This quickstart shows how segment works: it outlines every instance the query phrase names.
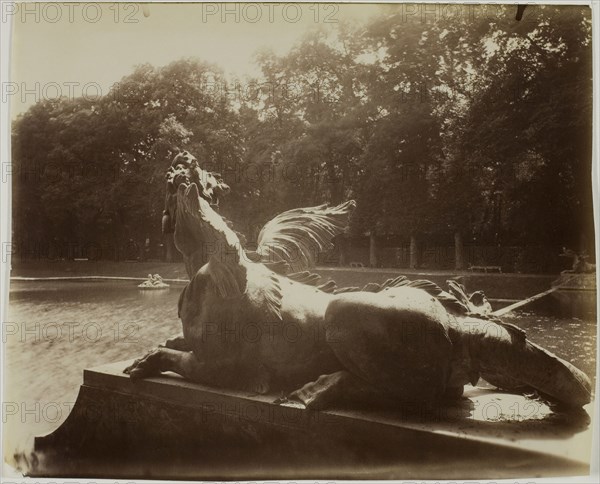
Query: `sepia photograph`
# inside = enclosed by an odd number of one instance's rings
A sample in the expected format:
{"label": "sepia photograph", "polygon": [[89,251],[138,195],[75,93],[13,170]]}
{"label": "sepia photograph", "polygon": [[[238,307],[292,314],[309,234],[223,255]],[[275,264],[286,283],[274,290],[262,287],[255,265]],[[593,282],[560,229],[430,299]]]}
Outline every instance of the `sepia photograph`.
{"label": "sepia photograph", "polygon": [[174,480],[187,481],[447,481],[598,482],[598,371],[596,255],[598,251],[598,1],[440,3],[432,2],[38,2],[1,0],[1,82],[0,287],[3,482],[62,482]]}

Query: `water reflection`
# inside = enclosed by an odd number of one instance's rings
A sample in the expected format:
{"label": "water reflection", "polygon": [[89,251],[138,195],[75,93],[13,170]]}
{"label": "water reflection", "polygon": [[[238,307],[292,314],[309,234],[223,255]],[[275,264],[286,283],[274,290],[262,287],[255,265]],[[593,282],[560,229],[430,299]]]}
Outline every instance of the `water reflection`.
{"label": "water reflection", "polygon": [[[171,286],[166,288],[154,289],[138,289],[138,292],[141,299],[145,301],[150,300],[156,300],[165,301],[165,294],[172,290]],[[179,294],[180,289],[174,289]]]}

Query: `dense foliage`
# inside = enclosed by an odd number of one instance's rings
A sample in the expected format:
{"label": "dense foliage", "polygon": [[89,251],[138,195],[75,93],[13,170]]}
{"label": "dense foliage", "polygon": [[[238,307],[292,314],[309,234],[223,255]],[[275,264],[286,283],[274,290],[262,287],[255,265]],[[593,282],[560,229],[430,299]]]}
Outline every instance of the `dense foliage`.
{"label": "dense foliage", "polygon": [[195,60],[179,60],[163,68],[141,65],[101,99],[64,99],[38,103],[13,123],[13,213],[15,242],[39,241],[121,248],[128,239],[159,241],[165,171],[176,150],[183,147],[194,153],[206,168],[221,172],[233,191],[220,208],[251,241],[261,225],[275,214],[293,207],[355,198],[359,204],[351,226],[355,235],[375,234],[405,243],[410,239],[452,245],[456,233],[467,243],[500,246],[565,246],[593,251],[591,176],[592,111],[592,61],[590,9],[583,7],[530,6],[522,22],[514,21],[514,6],[494,6],[494,13],[480,11],[465,15],[439,15],[434,18],[409,17],[398,6],[388,5],[368,24],[339,23],[332,29],[311,31],[284,57],[265,50],[255,56],[263,77],[235,86],[218,67]]}

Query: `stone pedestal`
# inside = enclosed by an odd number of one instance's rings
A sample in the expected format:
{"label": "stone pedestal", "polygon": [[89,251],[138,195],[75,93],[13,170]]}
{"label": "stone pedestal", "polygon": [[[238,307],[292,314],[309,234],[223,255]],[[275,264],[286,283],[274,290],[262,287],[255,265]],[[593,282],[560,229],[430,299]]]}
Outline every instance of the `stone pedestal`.
{"label": "stone pedestal", "polygon": [[591,442],[589,410],[567,415],[553,413],[541,402],[477,387],[468,387],[461,402],[443,407],[427,408],[421,405],[398,405],[393,408],[341,408],[321,412],[309,411],[298,404],[275,404],[276,395],[262,396],[212,388],[188,382],[173,374],[134,382],[121,371],[131,362],[120,362],[84,371],[84,378],[75,407],[65,422],[51,434],[35,439],[38,467],[30,474],[39,476],[223,480],[285,479],[452,479],[507,478],[588,474]]}

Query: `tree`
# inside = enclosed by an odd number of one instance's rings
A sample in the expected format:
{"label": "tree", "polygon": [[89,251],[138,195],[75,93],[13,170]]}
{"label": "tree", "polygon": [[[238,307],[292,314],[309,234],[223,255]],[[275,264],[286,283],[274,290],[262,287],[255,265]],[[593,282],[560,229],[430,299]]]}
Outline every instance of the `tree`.
{"label": "tree", "polygon": [[[79,244],[98,242],[119,248],[125,240],[159,239],[165,171],[178,148],[193,151],[205,169],[220,172],[233,191],[222,201],[221,212],[253,242],[261,225],[278,213],[296,207],[355,198],[359,204],[351,223],[354,236],[370,236],[373,262],[377,260],[377,245],[388,235],[411,245],[411,266],[418,266],[419,247],[434,241],[443,244],[454,241],[456,268],[464,266],[463,244],[575,247],[593,241],[591,182],[591,16],[588,7],[529,6],[521,23],[514,20],[514,7],[495,6],[494,13],[437,17],[433,20],[406,16],[402,6],[388,5],[369,23],[341,23],[330,29],[313,29],[284,56],[262,50],[255,59],[263,74],[243,92],[216,66],[192,59],[179,60],[161,68],[141,64],[99,100],[78,99],[39,103],[22,116],[13,125],[13,155],[19,176],[14,178],[16,240],[66,238]],[[44,176],[27,176],[32,170]]]}

